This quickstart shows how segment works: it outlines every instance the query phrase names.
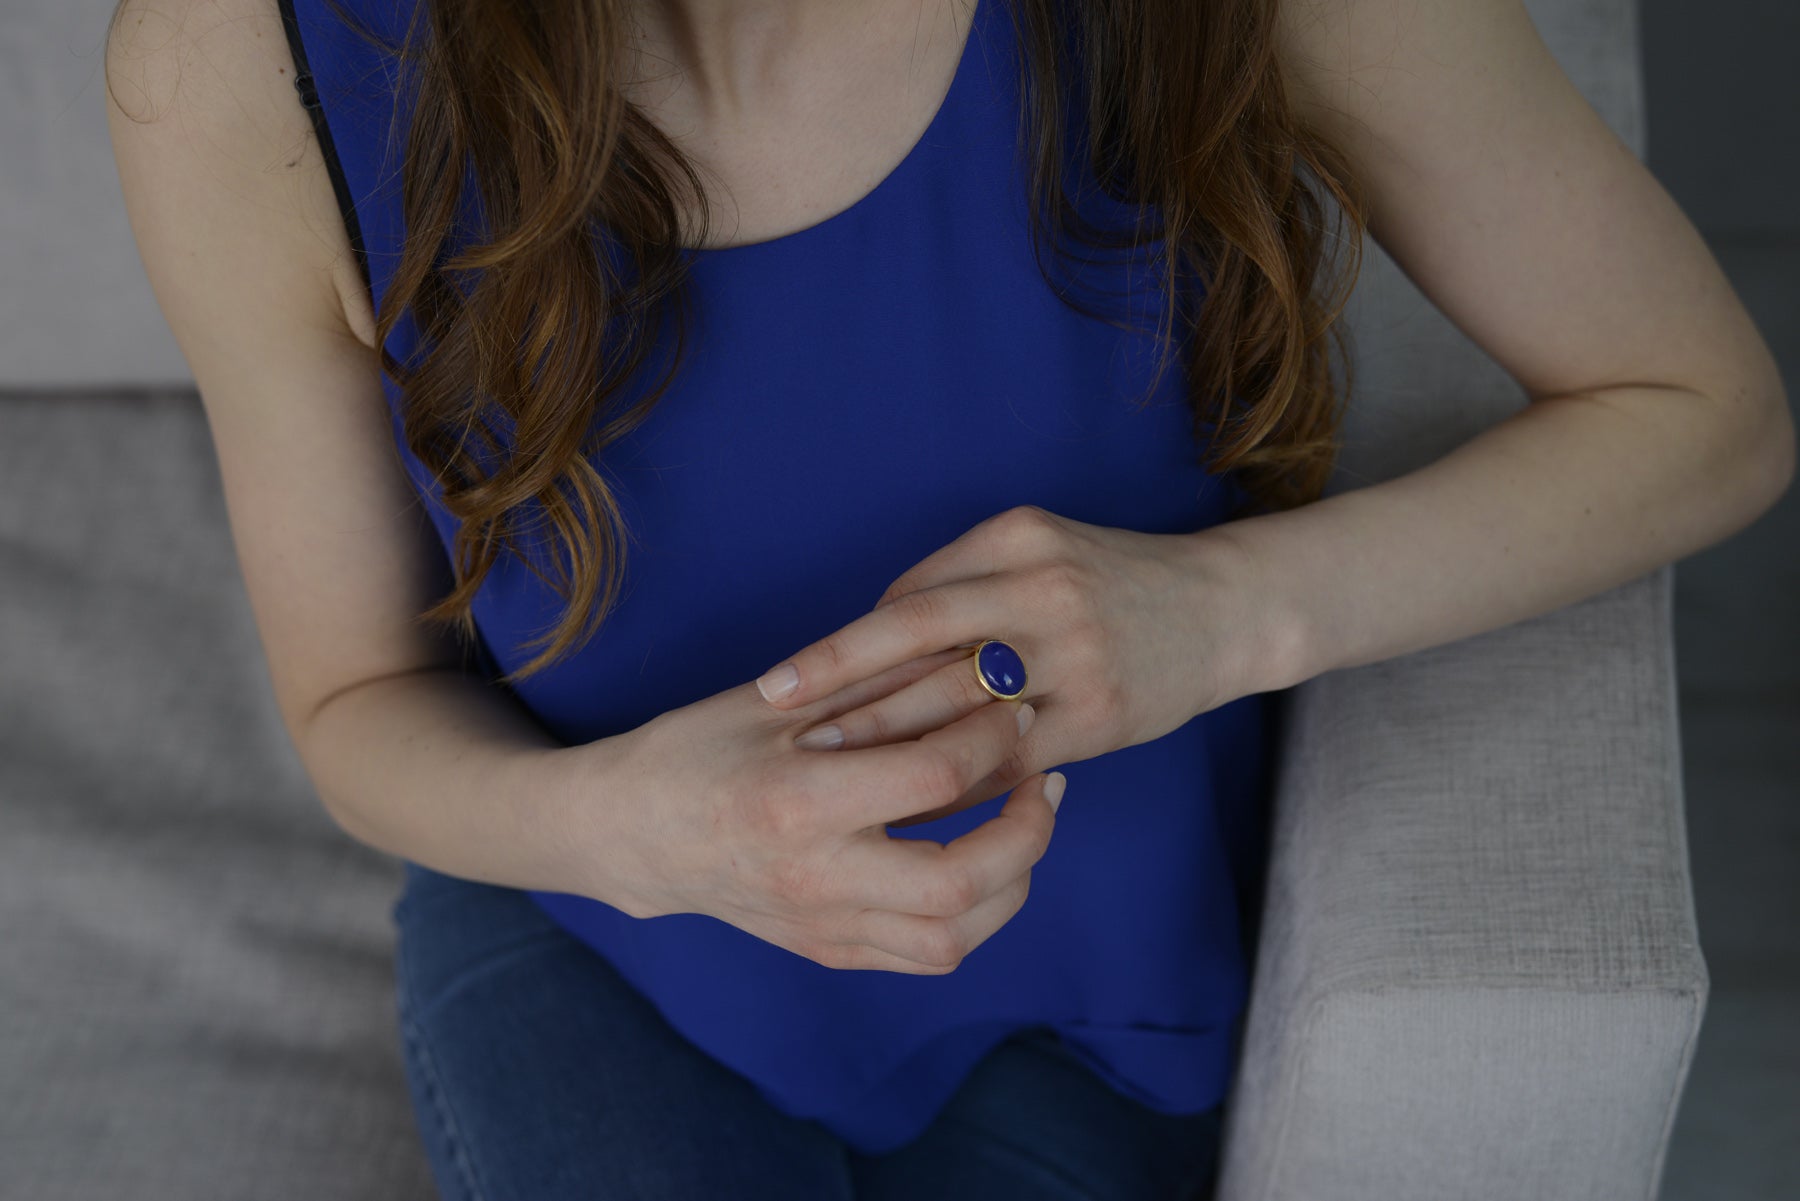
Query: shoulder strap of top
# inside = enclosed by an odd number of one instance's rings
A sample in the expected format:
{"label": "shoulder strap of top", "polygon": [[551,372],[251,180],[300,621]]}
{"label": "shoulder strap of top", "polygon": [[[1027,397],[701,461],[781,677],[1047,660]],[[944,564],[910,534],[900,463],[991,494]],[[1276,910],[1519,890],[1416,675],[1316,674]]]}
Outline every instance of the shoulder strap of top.
{"label": "shoulder strap of top", "polygon": [[362,224],[345,169],[325,113],[308,46],[308,38],[303,34],[301,15],[296,6],[297,0],[278,0],[281,19],[295,68],[294,85],[302,105],[308,112],[365,286],[372,286],[368,249],[363,235]]}

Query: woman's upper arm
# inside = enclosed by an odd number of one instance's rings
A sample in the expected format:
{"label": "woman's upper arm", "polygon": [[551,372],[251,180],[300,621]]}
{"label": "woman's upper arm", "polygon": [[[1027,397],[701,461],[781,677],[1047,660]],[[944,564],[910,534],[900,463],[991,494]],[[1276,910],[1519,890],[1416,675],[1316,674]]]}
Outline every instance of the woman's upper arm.
{"label": "woman's upper arm", "polygon": [[398,459],[380,382],[368,299],[311,125],[293,87],[294,70],[274,0],[125,0],[107,47],[108,116],[127,209],[154,293],[195,377],[216,447],[233,538],[284,719],[297,740],[323,700],[366,679],[462,663],[455,641],[410,622],[449,585],[448,564]]}
{"label": "woman's upper arm", "polygon": [[1750,415],[1772,433],[1788,420],[1773,357],[1698,232],[1632,151],[1614,135],[1554,59],[1520,0],[1281,0],[1281,61],[1296,104],[1347,151],[1367,188],[1370,233],[1431,301],[1536,398],[1629,383],[1681,387]]}

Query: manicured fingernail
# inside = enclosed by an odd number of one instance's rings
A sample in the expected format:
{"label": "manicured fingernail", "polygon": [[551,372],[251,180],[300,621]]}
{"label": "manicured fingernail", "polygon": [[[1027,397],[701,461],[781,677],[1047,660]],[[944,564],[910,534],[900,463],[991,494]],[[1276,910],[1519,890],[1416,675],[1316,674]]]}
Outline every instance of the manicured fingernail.
{"label": "manicured fingernail", "polygon": [[797,669],[790,663],[784,663],[771,669],[757,680],[758,688],[766,701],[776,701],[790,694],[798,686],[799,678]]}
{"label": "manicured fingernail", "polygon": [[1030,728],[1035,716],[1035,711],[1029,703],[1022,703],[1016,714],[1020,734],[1022,735]]}
{"label": "manicured fingernail", "polygon": [[842,745],[844,738],[843,731],[834,724],[814,728],[795,739],[795,745],[808,749],[834,749]]}
{"label": "manicured fingernail", "polygon": [[1058,811],[1066,788],[1066,778],[1061,772],[1052,772],[1046,778],[1044,785],[1044,793],[1054,812]]}

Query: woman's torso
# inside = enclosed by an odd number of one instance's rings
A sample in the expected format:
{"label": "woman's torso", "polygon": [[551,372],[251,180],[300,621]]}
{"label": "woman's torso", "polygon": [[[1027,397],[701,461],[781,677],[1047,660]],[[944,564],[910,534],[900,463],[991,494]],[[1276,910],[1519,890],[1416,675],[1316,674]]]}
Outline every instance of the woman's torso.
{"label": "woman's torso", "polygon": [[[847,207],[785,235],[689,254],[696,320],[681,373],[646,422],[607,450],[602,463],[632,534],[624,598],[592,642],[516,687],[518,700],[567,743],[597,740],[752,678],[783,656],[863,614],[902,571],[998,511],[1027,502],[1090,523],[1175,535],[1225,521],[1236,485],[1203,470],[1177,366],[1141,404],[1155,369],[1159,298],[1142,261],[1095,258],[1082,294],[1116,293],[1120,326],[1074,311],[1045,282],[1030,244],[1026,162],[1016,157],[1018,47],[1003,0],[980,0],[948,92],[916,143],[876,185]],[[588,898],[532,894],[551,916],[614,963],[693,1042],[752,1080],[783,1111],[817,1119],[868,1153],[892,1149],[922,1129],[986,1049],[1023,1026],[1051,1026],[1115,1087],[1170,1113],[1209,1109],[1225,1091],[1249,979],[1240,908],[1253,894],[1268,742],[1265,697],[1248,697],[1199,716],[1158,740],[1065,766],[1070,795],[1025,907],[949,976],[833,971],[698,913],[638,920]],[[391,127],[404,130],[380,52],[335,21],[329,0],[290,0],[375,300],[403,237]],[[561,617],[561,601],[528,566],[503,557],[476,596],[475,615],[491,664],[510,671],[532,657],[523,645]],[[396,446],[446,548],[456,528],[429,473],[404,445],[391,381]],[[948,817],[890,833],[947,841],[995,816],[999,798]],[[351,9],[396,34],[410,0],[361,0]],[[389,346],[404,357],[417,333],[402,321]]]}

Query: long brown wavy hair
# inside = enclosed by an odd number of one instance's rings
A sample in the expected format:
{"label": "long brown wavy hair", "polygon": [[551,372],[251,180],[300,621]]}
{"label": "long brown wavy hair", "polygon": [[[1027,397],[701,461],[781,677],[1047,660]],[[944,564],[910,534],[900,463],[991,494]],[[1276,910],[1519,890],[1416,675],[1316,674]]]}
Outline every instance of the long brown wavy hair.
{"label": "long brown wavy hair", "polygon": [[[417,617],[476,639],[471,603],[498,554],[516,550],[522,504],[535,500],[556,535],[555,587],[568,604],[559,624],[531,644],[542,651],[503,681],[512,684],[549,666],[592,636],[619,599],[628,531],[597,457],[646,418],[676,372],[689,321],[681,246],[705,243],[708,201],[696,168],[616,87],[631,44],[627,0],[495,4],[490,0],[420,0],[402,54],[415,101],[401,175],[406,239],[376,319],[385,368],[401,390],[404,438],[443,487],[443,505],[461,522],[453,546],[454,590]],[[1205,469],[1234,472],[1254,511],[1286,509],[1318,499],[1334,466],[1352,370],[1339,316],[1359,271],[1366,210],[1342,152],[1295,115],[1276,61],[1276,0],[980,0],[1007,4],[1023,51],[1020,136],[1036,198],[1031,233],[1037,255],[1107,238],[1081,218],[1065,187],[1064,96],[1085,98],[1087,163],[1106,191],[1141,214],[1132,243],[1164,246],[1163,361],[1177,348]],[[654,334],[671,320],[674,349],[630,408],[617,401],[628,380],[649,367]],[[389,335],[409,307],[418,323],[421,352],[402,363],[384,349]],[[449,180],[473,179],[484,228],[472,236]],[[1176,325],[1178,276],[1201,281],[1205,301]],[[482,415],[498,410],[513,427],[511,454],[502,454]],[[595,253],[598,221],[624,254]],[[681,229],[683,200],[702,228]]]}

